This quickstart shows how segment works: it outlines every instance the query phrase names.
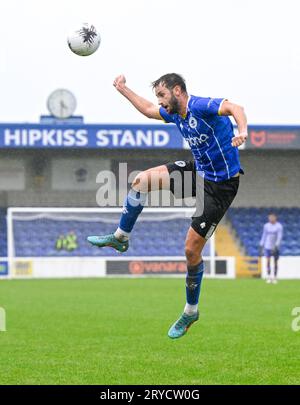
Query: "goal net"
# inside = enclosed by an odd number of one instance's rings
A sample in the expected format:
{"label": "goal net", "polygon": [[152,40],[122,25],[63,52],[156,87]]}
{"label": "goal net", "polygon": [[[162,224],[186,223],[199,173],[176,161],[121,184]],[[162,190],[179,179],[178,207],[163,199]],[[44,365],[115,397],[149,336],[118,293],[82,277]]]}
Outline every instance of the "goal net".
{"label": "goal net", "polygon": [[[188,208],[145,208],[139,218],[132,233],[129,250],[121,254],[109,247],[101,249],[90,245],[85,238],[90,235],[101,235],[111,233],[118,227],[121,209],[116,208],[9,208],[7,218],[8,248],[8,259],[12,269],[10,276],[60,277],[79,276],[134,275],[174,275],[185,274],[186,270],[184,251],[184,242],[194,209]],[[216,272],[216,261],[214,243],[214,236],[205,245],[203,255],[206,262],[206,272],[210,275],[214,276]],[[230,276],[226,270],[223,276]]]}

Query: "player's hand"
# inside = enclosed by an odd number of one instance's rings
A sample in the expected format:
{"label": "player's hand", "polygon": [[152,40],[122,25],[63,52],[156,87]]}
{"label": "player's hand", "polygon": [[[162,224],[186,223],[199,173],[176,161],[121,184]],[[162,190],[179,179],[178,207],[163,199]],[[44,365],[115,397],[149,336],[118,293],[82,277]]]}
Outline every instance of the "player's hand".
{"label": "player's hand", "polygon": [[259,246],[259,257],[262,257],[263,255],[263,247],[261,246]]}
{"label": "player's hand", "polygon": [[119,91],[123,89],[124,89],[126,83],[126,79],[124,75],[121,75],[117,76],[113,83],[114,87]]}
{"label": "player's hand", "polygon": [[248,135],[246,132],[243,132],[232,138],[231,146],[232,145],[234,147],[238,147],[242,145],[246,140]]}

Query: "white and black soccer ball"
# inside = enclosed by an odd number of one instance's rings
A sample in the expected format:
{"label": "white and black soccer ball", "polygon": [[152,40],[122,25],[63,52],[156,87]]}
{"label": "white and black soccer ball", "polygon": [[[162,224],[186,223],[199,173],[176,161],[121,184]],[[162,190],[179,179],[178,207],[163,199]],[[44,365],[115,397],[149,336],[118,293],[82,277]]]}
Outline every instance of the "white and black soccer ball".
{"label": "white and black soccer ball", "polygon": [[99,33],[96,29],[95,26],[87,23],[84,23],[79,29],[73,32],[69,35],[67,39],[68,45],[72,52],[77,55],[84,56],[88,56],[94,53],[99,47],[101,42],[101,38]]}

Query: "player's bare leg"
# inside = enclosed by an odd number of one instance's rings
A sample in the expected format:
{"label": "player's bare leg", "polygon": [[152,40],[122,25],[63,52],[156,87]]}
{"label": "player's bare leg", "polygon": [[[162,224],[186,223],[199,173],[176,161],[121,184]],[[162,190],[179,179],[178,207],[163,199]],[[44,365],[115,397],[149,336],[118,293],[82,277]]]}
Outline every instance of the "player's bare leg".
{"label": "player's bare leg", "polygon": [[191,227],[190,227],[186,237],[185,248],[185,252],[187,264],[186,289],[186,303],[183,314],[181,316],[171,327],[168,333],[168,336],[173,339],[180,338],[187,332],[191,325],[199,319],[198,304],[202,279],[204,270],[204,267],[201,254],[206,241],[206,239],[201,236]]}
{"label": "player's bare leg", "polygon": [[200,235],[191,227],[190,227],[187,234],[185,244],[185,253],[188,267],[189,266],[194,266],[198,264],[202,261],[202,258],[201,253],[207,240]]}
{"label": "player's bare leg", "polygon": [[144,171],[138,174],[134,180],[124,204],[123,211],[120,220],[119,226],[115,232],[109,235],[97,236],[89,236],[87,239],[91,244],[100,247],[109,246],[120,252],[128,251],[130,234],[135,224],[138,217],[142,211],[148,195],[148,192],[163,189],[169,189],[170,183],[170,177],[166,165],[162,165]]}

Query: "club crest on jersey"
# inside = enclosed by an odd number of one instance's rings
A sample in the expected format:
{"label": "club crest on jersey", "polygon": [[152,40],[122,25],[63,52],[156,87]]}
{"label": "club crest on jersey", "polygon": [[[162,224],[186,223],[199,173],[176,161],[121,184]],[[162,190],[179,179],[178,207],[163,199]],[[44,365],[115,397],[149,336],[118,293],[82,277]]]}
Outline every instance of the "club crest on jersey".
{"label": "club crest on jersey", "polygon": [[195,117],[191,116],[190,115],[189,122],[189,126],[193,129],[195,129],[197,127],[198,123]]}
{"label": "club crest on jersey", "polygon": [[180,167],[185,167],[186,166],[186,162],[184,161],[176,161],[175,164]]}
{"label": "club crest on jersey", "polygon": [[124,214],[128,214],[128,211],[126,207],[124,206],[123,205],[122,213]]}

